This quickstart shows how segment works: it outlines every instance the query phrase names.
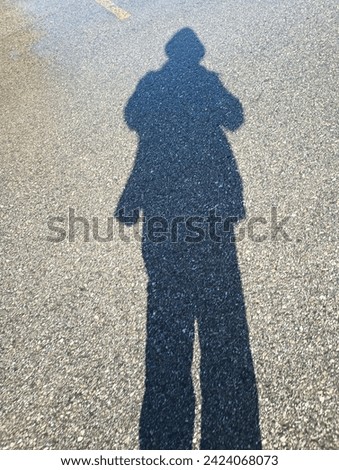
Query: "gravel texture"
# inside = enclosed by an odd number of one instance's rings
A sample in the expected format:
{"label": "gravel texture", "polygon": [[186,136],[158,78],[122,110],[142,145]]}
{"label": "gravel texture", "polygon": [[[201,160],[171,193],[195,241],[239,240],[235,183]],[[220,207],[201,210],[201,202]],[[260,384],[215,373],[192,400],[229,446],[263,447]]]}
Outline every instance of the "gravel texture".
{"label": "gravel texture", "polygon": [[[166,60],[164,46],[179,29],[190,26],[207,50],[202,65],[217,74],[225,87],[240,100],[244,111],[244,123],[236,132],[227,134],[241,175],[247,218],[240,223],[237,249],[259,398],[260,424],[263,449],[335,449],[339,448],[338,411],[338,308],[336,296],[338,284],[338,167],[336,131],[337,87],[335,1],[210,0],[154,1],[119,0],[117,5],[132,14],[123,22],[93,1],[41,1],[14,1],[0,2],[1,202],[1,292],[2,388],[1,448],[8,449],[134,449],[139,447],[138,429],[144,390],[147,295],[147,277],[139,241],[132,238],[133,228],[124,229],[132,240],[128,243],[120,238],[115,220],[113,242],[84,241],[79,227],[74,241],[49,242],[48,216],[68,218],[69,207],[90,220],[97,216],[104,233],[106,218],[113,215],[133,166],[138,144],[137,136],[124,122],[124,108],[140,80],[150,71],[160,70]],[[199,385],[199,345],[196,337],[192,370],[196,399],[196,416],[193,447],[199,449],[201,397]],[[285,227],[291,241],[271,237],[272,207],[276,207],[278,220],[289,217]],[[256,226],[256,232],[269,235],[262,243],[249,236],[249,219],[263,216],[269,223]]]}

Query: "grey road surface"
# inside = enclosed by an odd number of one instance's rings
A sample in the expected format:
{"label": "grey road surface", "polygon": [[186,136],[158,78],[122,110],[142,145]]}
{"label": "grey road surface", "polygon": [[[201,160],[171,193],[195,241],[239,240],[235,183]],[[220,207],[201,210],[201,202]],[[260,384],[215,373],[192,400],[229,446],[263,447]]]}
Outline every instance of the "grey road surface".
{"label": "grey road surface", "polygon": [[[12,449],[137,449],[139,445],[139,423],[144,393],[147,296],[147,277],[140,242],[132,228],[125,228],[125,238],[121,236],[115,219],[113,241],[101,242],[93,239],[93,216],[99,219],[100,232],[104,234],[107,217],[112,217],[132,169],[138,146],[138,135],[125,123],[124,110],[137,85],[151,71],[160,70],[166,62],[165,45],[180,29],[190,27],[206,49],[201,65],[217,74],[224,87],[242,103],[243,125],[227,134],[242,180],[246,218],[238,225],[237,251],[258,394],[260,426],[263,449],[333,449],[339,447],[338,360],[338,307],[336,297],[338,282],[338,167],[336,131],[337,94],[335,0],[272,1],[268,0],[154,1],[116,0],[119,10],[108,1],[76,0],[2,0],[0,4],[1,200],[1,301],[2,387],[1,448]],[[193,448],[200,447],[202,406],[199,373],[200,345],[196,334],[192,372],[196,399]],[[85,242],[80,222],[72,242],[67,225],[70,208],[90,222],[90,238]],[[63,234],[48,229],[49,217],[62,218],[55,224],[66,231],[66,238],[58,243],[49,240]],[[279,222],[287,217],[284,229],[289,239],[271,229],[275,212]]]}

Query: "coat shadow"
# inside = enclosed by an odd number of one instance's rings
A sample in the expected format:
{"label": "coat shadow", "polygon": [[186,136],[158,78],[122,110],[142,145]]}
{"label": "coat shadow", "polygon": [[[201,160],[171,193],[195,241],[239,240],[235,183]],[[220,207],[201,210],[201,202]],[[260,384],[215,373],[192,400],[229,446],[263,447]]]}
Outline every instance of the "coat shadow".
{"label": "coat shadow", "polygon": [[237,130],[245,122],[241,102],[226,90],[217,75],[199,64],[205,53],[203,45],[191,29],[185,28],[175,34],[165,47],[168,60],[159,71],[148,73],[138,84],[125,109],[125,119],[130,128],[138,133],[139,143],[134,167],[116,209],[116,217],[127,226],[142,222],[142,252],[148,276],[148,297],[145,392],[141,413],[139,434],[141,449],[191,449],[195,414],[195,398],[191,374],[195,325],[198,333],[201,355],[200,372],[201,402],[201,449],[261,449],[261,443],[256,382],[250,348],[244,300],[234,238],[234,223],[245,217],[241,177],[225,132]]}

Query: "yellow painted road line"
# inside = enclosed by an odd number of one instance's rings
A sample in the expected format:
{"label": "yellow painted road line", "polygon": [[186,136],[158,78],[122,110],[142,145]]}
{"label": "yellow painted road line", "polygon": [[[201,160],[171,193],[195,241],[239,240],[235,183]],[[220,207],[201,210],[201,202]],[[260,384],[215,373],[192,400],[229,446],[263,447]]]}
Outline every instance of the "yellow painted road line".
{"label": "yellow painted road line", "polygon": [[118,19],[122,21],[125,20],[131,16],[132,15],[128,12],[117,6],[109,0],[95,0],[98,4],[102,6],[107,10],[115,15]]}

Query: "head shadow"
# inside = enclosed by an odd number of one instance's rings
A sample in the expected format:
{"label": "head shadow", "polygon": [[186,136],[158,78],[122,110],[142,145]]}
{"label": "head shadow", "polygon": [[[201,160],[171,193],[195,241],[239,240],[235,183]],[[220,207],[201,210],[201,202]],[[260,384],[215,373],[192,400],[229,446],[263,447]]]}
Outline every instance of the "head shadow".
{"label": "head shadow", "polygon": [[239,128],[245,122],[241,102],[225,89],[217,74],[200,65],[206,50],[192,29],[184,28],[175,34],[165,47],[168,59],[160,70],[148,73],[138,84],[125,109],[125,119],[128,126],[138,134],[139,139],[135,162],[116,209],[116,216],[124,225],[133,225],[142,219],[142,252],[148,276],[148,293],[145,391],[140,420],[140,448],[145,449],[191,449],[192,445],[195,411],[195,398],[191,375],[194,335],[198,334],[201,356],[200,366],[201,408],[201,449],[261,449],[257,391],[248,335],[245,307],[234,239],[233,223],[245,217],[242,182],[234,156],[226,134]]}

